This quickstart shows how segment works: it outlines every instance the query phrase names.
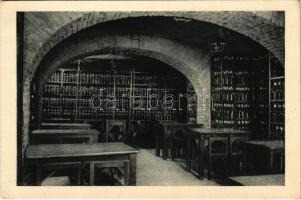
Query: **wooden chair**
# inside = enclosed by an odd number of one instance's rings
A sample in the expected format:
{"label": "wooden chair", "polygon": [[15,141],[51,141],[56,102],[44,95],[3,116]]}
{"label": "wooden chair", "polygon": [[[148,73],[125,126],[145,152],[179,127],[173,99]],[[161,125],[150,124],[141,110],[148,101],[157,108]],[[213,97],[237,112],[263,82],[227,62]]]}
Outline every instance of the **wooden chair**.
{"label": "wooden chair", "polygon": [[105,141],[108,142],[118,142],[122,141],[125,142],[127,138],[126,137],[126,121],[124,120],[106,120],[106,136]]}
{"label": "wooden chair", "polygon": [[247,136],[231,136],[229,139],[229,175],[233,175],[235,172],[235,176],[236,175],[240,174],[243,170],[243,161],[244,157],[243,152],[243,148],[244,142],[248,140],[250,138]]}
{"label": "wooden chair", "polygon": [[[228,167],[229,163],[228,154],[228,137],[216,136],[212,137],[208,137],[208,148],[206,153],[207,155],[207,160],[206,158],[208,174],[208,179],[211,179],[212,177],[212,171],[218,172],[216,171],[222,168],[219,167],[221,167],[220,165],[224,165],[224,173],[227,174],[228,174]],[[217,164],[220,166],[217,167]]]}
{"label": "wooden chair", "polygon": [[187,137],[185,129],[175,129],[177,130],[173,130],[172,135],[172,143],[171,141],[172,148],[171,146],[172,152],[172,160],[178,159],[182,159],[186,160],[187,148]]}

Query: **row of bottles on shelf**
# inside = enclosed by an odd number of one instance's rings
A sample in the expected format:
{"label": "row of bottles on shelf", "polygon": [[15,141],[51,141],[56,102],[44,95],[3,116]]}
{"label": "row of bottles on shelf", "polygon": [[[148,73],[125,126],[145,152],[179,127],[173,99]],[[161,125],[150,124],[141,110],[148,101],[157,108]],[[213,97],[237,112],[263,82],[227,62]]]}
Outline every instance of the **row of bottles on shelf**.
{"label": "row of bottles on shelf", "polygon": [[283,139],[284,137],[285,129],[284,124],[275,124],[277,125],[273,125],[271,128],[272,137],[279,139]]}
{"label": "row of bottles on shelf", "polygon": [[42,110],[43,112],[42,114],[44,119],[58,118],[71,117],[71,118],[75,117],[76,113],[75,115],[76,110],[74,109],[70,109],[54,108],[45,108]]}
{"label": "row of bottles on shelf", "polygon": [[103,96],[108,95],[112,95],[114,92],[114,87],[112,86],[99,87],[95,86],[81,86],[79,90],[79,95],[84,96],[100,95]]}
{"label": "row of bottles on shelf", "polygon": [[77,83],[78,81],[78,74],[73,72],[64,72],[62,76],[62,82],[65,83]]}
{"label": "row of bottles on shelf", "polygon": [[50,77],[49,76],[48,83],[59,83],[61,80],[61,72],[57,72],[53,73]]}
{"label": "row of bottles on shelf", "polygon": [[42,97],[42,102],[43,108],[48,107],[61,107],[62,105],[62,103],[61,98],[50,97],[48,98],[49,97],[44,97],[43,99]]}
{"label": "row of bottles on shelf", "polygon": [[217,101],[253,101],[255,100],[255,96],[254,93],[242,92],[223,92],[219,93],[214,93],[215,97],[214,99]]}
{"label": "row of bottles on shelf", "polygon": [[272,103],[271,106],[271,122],[284,123],[285,110],[285,106],[284,102],[282,103]]}
{"label": "row of bottles on shelf", "polygon": [[235,71],[227,69],[226,69],[222,71],[214,71],[212,72],[213,84],[220,85],[243,85],[241,86],[247,85],[249,84],[250,76],[254,74],[253,73],[246,71]]}
{"label": "row of bottles on shelf", "polygon": [[[227,119],[248,119],[249,117],[250,109],[250,105],[248,104],[238,104],[234,106],[234,104],[228,104],[214,103],[213,105],[215,110],[214,111],[214,117],[218,118]],[[223,107],[222,109],[220,108]]]}
{"label": "row of bottles on shelf", "polygon": [[76,86],[65,86],[61,87],[61,94],[64,95],[76,95],[78,90],[78,87]]}
{"label": "row of bottles on shelf", "polygon": [[135,83],[136,84],[146,84],[152,86],[156,86],[160,85],[161,82],[164,81],[164,77],[151,75],[137,74],[136,73],[134,77]]}
{"label": "row of bottles on shelf", "polygon": [[232,120],[224,120],[223,118],[223,120],[216,118],[213,122],[212,127],[215,128],[234,128],[235,126],[235,122],[232,118]]}
{"label": "row of bottles on shelf", "polygon": [[44,85],[43,90],[44,95],[59,95],[61,90],[61,87],[58,85],[46,85],[48,84]]}
{"label": "row of bottles on shelf", "polygon": [[241,130],[249,130],[251,121],[247,119],[243,119],[245,120],[237,120],[236,123],[236,127]]}
{"label": "row of bottles on shelf", "polygon": [[272,80],[271,83],[271,99],[274,100],[283,100],[284,98],[284,79],[280,79],[276,80]]}
{"label": "row of bottles on shelf", "polygon": [[183,111],[173,110],[136,110],[132,110],[132,119],[135,120],[139,119],[140,120],[147,120],[151,119],[160,120],[174,120],[178,119],[183,115]]}
{"label": "row of bottles on shelf", "polygon": [[81,72],[80,75],[80,82],[83,84],[87,83],[88,84],[113,84],[114,79],[112,74],[96,73]]}
{"label": "row of bottles on shelf", "polygon": [[242,130],[247,130],[251,127],[250,126],[251,121],[247,119],[242,120],[224,119],[223,120],[219,119],[215,119],[213,122],[212,127],[215,128],[236,128]]}

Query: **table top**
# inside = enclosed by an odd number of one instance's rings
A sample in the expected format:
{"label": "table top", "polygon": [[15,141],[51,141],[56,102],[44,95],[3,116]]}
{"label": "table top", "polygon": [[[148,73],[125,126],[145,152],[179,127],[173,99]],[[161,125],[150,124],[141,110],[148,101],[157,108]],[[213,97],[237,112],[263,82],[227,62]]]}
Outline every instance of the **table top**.
{"label": "table top", "polygon": [[284,174],[277,174],[273,175],[258,175],[250,176],[246,176],[228,177],[232,180],[243,185],[248,186],[275,186],[279,185],[280,186],[285,184],[284,178]]}
{"label": "table top", "polygon": [[41,126],[44,127],[64,127],[68,128],[71,127],[86,128],[91,128],[91,125],[90,124],[82,123],[42,123]]}
{"label": "table top", "polygon": [[252,133],[250,131],[246,131],[237,129],[227,129],[211,128],[189,128],[190,131],[195,133],[206,134],[248,134]]}
{"label": "table top", "polygon": [[39,129],[37,130],[33,130],[31,133],[31,134],[36,135],[41,135],[58,134],[75,134],[82,135],[84,134],[97,135],[101,133],[98,130],[94,129]]}
{"label": "table top", "polygon": [[252,140],[248,141],[243,142],[246,144],[257,145],[266,147],[270,149],[284,149],[284,141],[282,140]]}
{"label": "table top", "polygon": [[69,157],[80,157],[99,156],[110,155],[131,154],[138,153],[140,151],[130,146],[120,142],[114,142],[112,143],[105,143],[83,144],[48,144],[34,145],[30,145],[26,148],[25,153],[25,158],[30,159],[56,158]]}

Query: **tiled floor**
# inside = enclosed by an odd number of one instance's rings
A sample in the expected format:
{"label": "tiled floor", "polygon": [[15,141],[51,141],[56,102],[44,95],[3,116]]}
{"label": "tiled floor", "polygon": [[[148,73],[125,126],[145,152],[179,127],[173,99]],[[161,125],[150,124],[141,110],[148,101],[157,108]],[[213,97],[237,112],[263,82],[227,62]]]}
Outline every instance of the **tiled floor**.
{"label": "tiled floor", "polygon": [[210,186],[219,185],[215,182],[207,179],[201,180],[189,172],[185,171],[184,166],[176,162],[169,160],[164,160],[160,157],[155,156],[154,150],[140,149],[140,153],[138,154],[137,161],[137,186],[189,186],[193,185],[198,186]]}

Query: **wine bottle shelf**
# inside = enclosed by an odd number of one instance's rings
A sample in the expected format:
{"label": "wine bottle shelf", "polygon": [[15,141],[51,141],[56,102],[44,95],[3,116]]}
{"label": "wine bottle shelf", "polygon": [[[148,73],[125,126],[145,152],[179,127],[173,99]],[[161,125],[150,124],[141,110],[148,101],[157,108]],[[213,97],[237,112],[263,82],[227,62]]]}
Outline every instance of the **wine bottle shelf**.
{"label": "wine bottle shelf", "polygon": [[[146,107],[147,103],[151,103],[151,107],[156,103],[163,104],[162,100],[165,95],[177,95],[181,93],[185,93],[194,94],[193,87],[188,85],[184,77],[174,72],[165,77],[151,72],[136,72],[132,66],[129,71],[96,71],[82,70],[79,65],[76,69],[61,68],[51,76],[44,86],[41,101],[41,121],[47,121],[59,118],[73,120],[95,120],[108,119],[141,120],[153,120],[153,119],[165,121],[187,121],[188,119],[196,121],[196,110],[191,111],[185,108],[185,104],[183,110],[173,111],[164,110],[160,108],[153,110],[136,111],[134,108],[138,103]],[[110,102],[109,95],[114,96],[116,105],[116,109],[110,110],[106,107],[106,103]],[[174,107],[178,108],[180,103],[178,99],[174,99]],[[158,101],[151,100],[152,96],[158,98]],[[182,83],[180,84],[170,84],[169,82]],[[135,104],[135,103],[137,99],[142,100]],[[92,103],[91,100],[92,96],[95,97]],[[191,105],[191,108],[195,109],[197,108]],[[125,109],[124,112],[121,108]],[[96,108],[102,108],[97,110]]]}

